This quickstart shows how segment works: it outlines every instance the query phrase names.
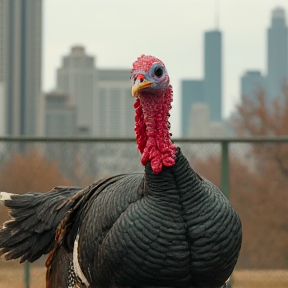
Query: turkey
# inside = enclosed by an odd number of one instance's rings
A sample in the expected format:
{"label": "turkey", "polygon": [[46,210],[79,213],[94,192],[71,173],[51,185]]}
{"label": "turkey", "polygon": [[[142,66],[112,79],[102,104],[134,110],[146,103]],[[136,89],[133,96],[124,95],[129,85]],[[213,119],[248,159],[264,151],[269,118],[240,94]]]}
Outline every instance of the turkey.
{"label": "turkey", "polygon": [[226,198],[218,188],[197,174],[190,166],[180,148],[175,146],[170,138],[168,118],[172,100],[172,90],[166,68],[162,61],[152,56],[141,55],[134,63],[131,71],[132,95],[135,99],[135,127],[137,147],[141,155],[141,163],[145,166],[144,173],[126,174],[118,175],[99,180],[85,188],[71,187],[57,187],[47,193],[38,193],[32,192],[21,195],[1,192],[0,201],[10,209],[11,220],[6,222],[0,232],[0,252],[7,260],[16,259],[33,262],[44,254],[49,254],[46,263],[46,288],[83,287],[141,287],[146,286],[215,288],[223,286],[228,280],[237,261],[242,241],[241,224],[239,217]]}

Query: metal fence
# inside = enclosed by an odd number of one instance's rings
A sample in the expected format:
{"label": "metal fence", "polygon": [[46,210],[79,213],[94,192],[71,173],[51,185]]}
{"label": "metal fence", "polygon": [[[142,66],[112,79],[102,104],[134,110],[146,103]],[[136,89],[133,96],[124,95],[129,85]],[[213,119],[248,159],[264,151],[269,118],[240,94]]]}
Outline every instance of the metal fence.
{"label": "metal fence", "polygon": [[[243,245],[238,263],[234,274],[232,278],[233,288],[247,287],[251,288],[262,287],[288,288],[288,191],[286,191],[288,183],[288,137],[269,138],[259,137],[260,138],[232,139],[174,139],[175,144],[181,148],[191,165],[196,171],[216,184],[230,200],[233,205],[240,215],[243,227]],[[102,177],[119,173],[129,173],[143,171],[140,161],[140,156],[135,143],[135,139],[57,139],[35,138],[0,138],[0,191],[6,191],[16,193],[23,193],[29,191],[47,191],[58,185],[84,186]],[[44,287],[44,259],[29,267],[28,265],[23,267],[18,264],[0,261],[0,287]],[[21,284],[13,284],[17,273],[21,274]],[[0,214],[4,220],[7,211],[0,206]]]}

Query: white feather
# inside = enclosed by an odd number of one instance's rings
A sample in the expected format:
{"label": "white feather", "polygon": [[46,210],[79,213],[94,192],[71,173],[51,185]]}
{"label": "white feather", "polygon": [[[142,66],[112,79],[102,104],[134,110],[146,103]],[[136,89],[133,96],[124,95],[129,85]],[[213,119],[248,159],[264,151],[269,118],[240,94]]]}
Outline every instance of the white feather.
{"label": "white feather", "polygon": [[15,194],[4,192],[0,192],[0,203],[3,204],[4,204],[4,201],[9,200],[11,200],[11,196]]}
{"label": "white feather", "polygon": [[73,263],[74,269],[76,274],[87,287],[90,285],[81,268],[78,259],[78,247],[79,235],[78,233],[74,243],[73,252]]}

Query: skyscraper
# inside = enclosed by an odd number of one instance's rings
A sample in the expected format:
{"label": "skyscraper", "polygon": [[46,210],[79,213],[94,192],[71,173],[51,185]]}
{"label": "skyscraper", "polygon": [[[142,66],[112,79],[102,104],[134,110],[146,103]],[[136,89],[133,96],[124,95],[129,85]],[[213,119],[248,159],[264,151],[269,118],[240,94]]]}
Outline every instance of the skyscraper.
{"label": "skyscraper", "polygon": [[73,104],[71,106],[70,95],[62,92],[56,91],[52,91],[45,94],[45,135],[49,137],[75,137],[76,131],[76,108]]}
{"label": "skyscraper", "polygon": [[100,69],[98,71],[98,95],[94,107],[94,135],[100,137],[135,137],[134,128],[135,124],[133,107],[134,101],[131,92],[130,69],[121,69],[117,70],[107,69],[108,70]]}
{"label": "skyscraper", "polygon": [[268,96],[270,100],[271,100],[280,95],[281,95],[281,87],[284,81],[287,81],[288,69],[288,30],[286,25],[285,12],[283,9],[278,7],[272,11],[272,16],[271,27],[268,28],[268,61],[267,88]]}
{"label": "skyscraper", "polygon": [[192,109],[192,106],[196,103],[204,103],[208,108],[211,122],[222,122],[222,36],[221,32],[217,30],[212,31],[209,31],[204,34],[204,79],[196,80],[192,79],[190,80],[182,80],[182,107],[181,114],[182,122],[181,127],[183,137],[190,137],[190,125],[191,113],[195,113],[196,109]]}
{"label": "skyscraper", "polygon": [[195,103],[192,105],[190,121],[190,127],[189,136],[195,138],[218,138],[225,137],[226,133],[225,125],[221,122],[211,122],[210,120],[209,109],[208,105],[202,102],[203,103]]}
{"label": "skyscraper", "polygon": [[250,70],[245,73],[241,78],[241,97],[245,96],[252,100],[256,99],[257,94],[262,90],[262,91],[266,91],[266,80],[264,76],[262,76],[261,72],[257,70]]}
{"label": "skyscraper", "polygon": [[77,128],[77,135],[83,136],[106,137],[134,137],[134,117],[133,100],[131,94],[130,69],[120,69],[116,70],[108,69],[98,69],[95,64],[94,57],[86,54],[84,46],[74,46],[68,56],[63,57],[62,67],[57,70],[57,90],[63,92],[68,93],[71,97],[71,104],[75,105],[77,118],[76,124]]}
{"label": "skyscraper", "polygon": [[94,99],[96,98],[97,89],[97,73],[95,65],[94,57],[86,54],[84,47],[80,46],[73,46],[69,55],[63,57],[62,66],[57,71],[57,90],[63,92],[68,93],[71,97],[71,104],[76,106],[77,112],[77,134],[84,136],[92,136],[93,114]]}
{"label": "skyscraper", "polygon": [[40,129],[39,124],[39,109],[41,98],[41,62],[42,28],[42,0],[0,0],[0,80],[3,86],[3,97],[5,109],[4,122],[4,133],[8,135],[26,135],[33,136],[37,135]]}
{"label": "skyscraper", "polygon": [[[193,111],[192,108],[194,104],[199,103],[204,103],[204,81],[202,80],[182,80],[181,84],[182,92],[181,114],[182,125],[181,126],[182,137],[189,137],[190,135],[191,127],[191,112],[193,115]],[[207,106],[207,107],[209,111],[209,107]]]}
{"label": "skyscraper", "polygon": [[222,36],[221,31],[215,30],[206,32],[204,37],[205,41],[204,56],[204,101],[208,106],[210,110],[210,118],[212,122],[222,122]]}
{"label": "skyscraper", "polygon": [[189,136],[197,138],[205,138],[209,137],[210,114],[208,105],[202,102],[203,103],[195,103],[193,104],[191,109],[190,126]]}

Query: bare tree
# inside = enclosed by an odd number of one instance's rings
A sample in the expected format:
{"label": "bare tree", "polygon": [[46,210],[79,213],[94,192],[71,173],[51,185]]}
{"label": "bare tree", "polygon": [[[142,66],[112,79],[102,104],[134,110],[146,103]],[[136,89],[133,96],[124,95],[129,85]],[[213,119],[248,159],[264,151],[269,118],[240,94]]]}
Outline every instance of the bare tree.
{"label": "bare tree", "polygon": [[[230,201],[240,215],[243,226],[243,243],[238,264],[238,268],[265,268],[282,269],[287,268],[288,258],[288,188],[288,143],[265,143],[261,142],[252,145],[243,152],[243,146],[234,144],[233,148],[230,154]],[[244,96],[242,103],[237,106],[237,114],[233,119],[233,126],[238,136],[279,136],[288,135],[288,88],[283,86],[283,96],[269,104],[263,90],[252,100]],[[193,165],[198,173],[220,186],[220,171],[212,168],[221,166],[221,158],[215,156],[207,159],[195,159]]]}
{"label": "bare tree", "polygon": [[[9,162],[0,169],[0,191],[4,191],[21,194],[31,191],[45,192],[51,190],[55,186],[63,185],[61,186],[71,185],[72,181],[64,177],[59,170],[57,162],[48,160],[41,155],[39,151],[29,151],[26,155],[19,154],[15,154]],[[0,212],[2,217],[7,217],[7,211],[2,206]]]}

